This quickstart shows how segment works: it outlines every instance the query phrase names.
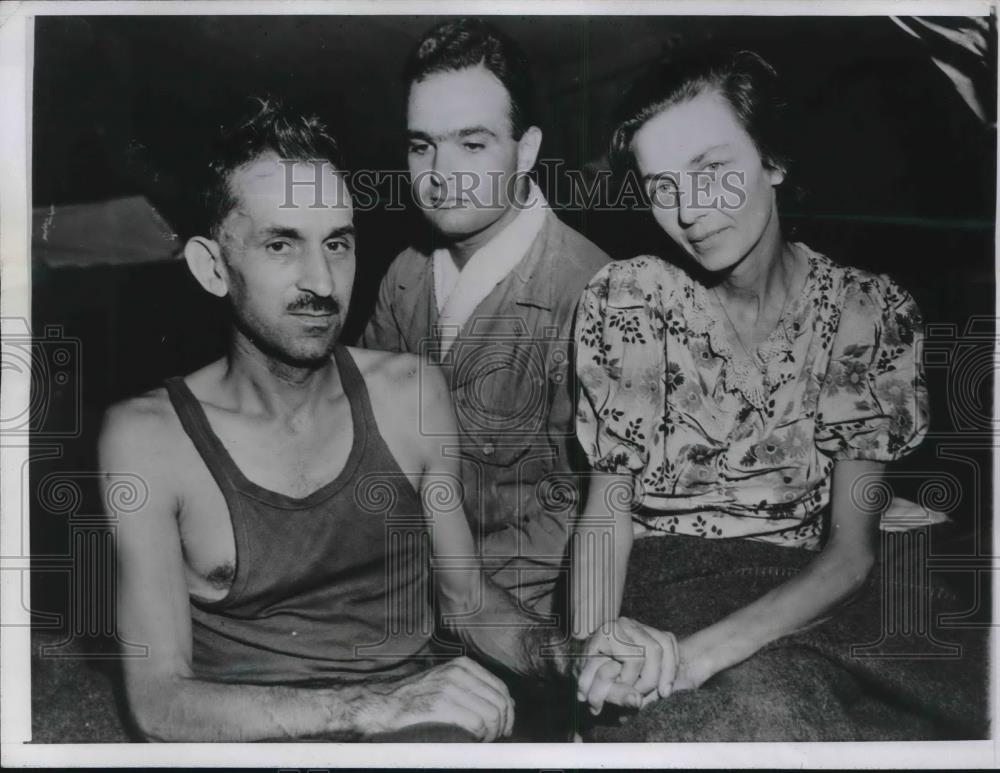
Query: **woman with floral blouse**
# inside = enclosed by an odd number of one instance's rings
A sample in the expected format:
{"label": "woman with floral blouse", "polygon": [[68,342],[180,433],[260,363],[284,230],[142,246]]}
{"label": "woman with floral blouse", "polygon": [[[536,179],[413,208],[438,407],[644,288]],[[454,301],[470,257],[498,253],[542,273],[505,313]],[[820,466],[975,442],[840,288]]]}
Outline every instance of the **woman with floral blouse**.
{"label": "woman with floral blouse", "polygon": [[[578,436],[595,474],[574,539],[573,632],[579,637],[618,617],[632,545],[670,544],[670,561],[713,539],[716,563],[748,540],[782,547],[786,555],[811,559],[758,596],[731,610],[719,598],[709,600],[722,614],[683,636],[623,617],[637,642],[658,641],[633,663],[606,662],[583,673],[578,696],[597,714],[606,700],[614,703],[622,685],[635,685],[644,707],[680,691],[694,689],[774,642],[830,615],[861,589],[876,560],[881,503],[863,491],[879,482],[885,464],[905,456],[922,441],[928,422],[927,397],[916,349],[921,332],[920,314],[911,296],[889,278],[842,265],[782,235],[777,202],[790,165],[777,141],[782,126],[774,70],[755,53],[743,52],[676,63],[657,70],[635,84],[612,140],[612,160],[642,179],[656,222],[688,258],[680,268],[650,255],[610,264],[594,277],[582,296],[576,329],[579,384]],[[641,593],[670,605],[670,591],[646,584]],[[602,551],[593,537],[613,522],[611,548]],[[629,573],[628,583],[648,583],[649,579]]]}

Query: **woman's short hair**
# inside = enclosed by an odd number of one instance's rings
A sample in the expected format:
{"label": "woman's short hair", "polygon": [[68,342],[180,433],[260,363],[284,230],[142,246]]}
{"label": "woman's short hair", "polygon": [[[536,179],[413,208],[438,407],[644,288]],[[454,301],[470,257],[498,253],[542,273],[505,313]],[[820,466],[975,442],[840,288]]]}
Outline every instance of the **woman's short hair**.
{"label": "woman's short hair", "polygon": [[514,41],[488,22],[473,18],[461,18],[442,23],[428,31],[418,43],[407,60],[404,71],[404,81],[409,86],[439,72],[458,71],[482,65],[497,78],[509,94],[511,127],[513,139],[519,139],[528,128],[536,124],[536,100],[534,84],[528,59],[523,51]]}
{"label": "woman's short hair", "polygon": [[696,53],[655,64],[633,84],[617,112],[610,143],[610,158],[613,168],[620,172],[635,168],[632,144],[635,135],[645,123],[668,108],[696,97],[705,92],[717,92],[727,101],[741,125],[751,138],[767,167],[784,171],[787,177],[791,163],[788,153],[786,103],[780,93],[778,73],[764,58],[752,51],[713,50],[706,53]]}

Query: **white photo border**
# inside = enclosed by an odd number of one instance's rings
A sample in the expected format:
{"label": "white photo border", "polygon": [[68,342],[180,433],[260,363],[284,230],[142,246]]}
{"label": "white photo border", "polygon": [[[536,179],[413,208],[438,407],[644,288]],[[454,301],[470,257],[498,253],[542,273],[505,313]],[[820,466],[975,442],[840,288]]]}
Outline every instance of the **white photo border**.
{"label": "white photo border", "polygon": [[[6,767],[124,767],[129,766],[323,768],[354,766],[402,767],[549,768],[629,767],[824,768],[994,768],[1000,764],[995,727],[993,740],[975,742],[688,744],[417,744],[30,744],[30,617],[26,602],[30,598],[28,514],[22,509],[22,473],[29,457],[26,439],[0,442],[0,659],[0,763]],[[856,0],[661,0],[551,1],[523,0],[356,0],[269,2],[233,1],[101,2],[0,2],[0,318],[31,319],[30,238],[33,21],[34,16],[87,15],[333,15],[452,14],[475,15],[624,15],[859,16],[899,14],[984,16],[997,13],[997,0],[910,0],[903,2]],[[30,380],[27,373],[3,373],[1,398],[7,412],[28,406]],[[996,635],[991,637],[991,717],[998,702],[997,664],[1000,659]],[[994,379],[994,421],[1000,404],[1000,379]],[[994,453],[993,482],[1000,481],[1000,458]],[[1000,602],[994,586],[993,619],[997,619]],[[994,512],[1000,492],[994,485]],[[994,530],[994,556],[1000,542]]]}

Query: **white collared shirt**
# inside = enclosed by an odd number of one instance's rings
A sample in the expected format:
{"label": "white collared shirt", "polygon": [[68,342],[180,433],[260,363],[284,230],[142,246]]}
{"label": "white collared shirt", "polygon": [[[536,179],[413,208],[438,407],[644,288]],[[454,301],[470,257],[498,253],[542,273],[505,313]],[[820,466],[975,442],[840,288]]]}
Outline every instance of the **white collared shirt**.
{"label": "white collared shirt", "polygon": [[529,180],[529,194],[523,210],[495,236],[475,252],[460,271],[456,265],[451,252],[445,248],[436,249],[432,254],[435,298],[439,315],[437,326],[440,336],[442,354],[447,352],[462,327],[468,320],[476,308],[525,256],[544,224],[547,202],[536,184]]}

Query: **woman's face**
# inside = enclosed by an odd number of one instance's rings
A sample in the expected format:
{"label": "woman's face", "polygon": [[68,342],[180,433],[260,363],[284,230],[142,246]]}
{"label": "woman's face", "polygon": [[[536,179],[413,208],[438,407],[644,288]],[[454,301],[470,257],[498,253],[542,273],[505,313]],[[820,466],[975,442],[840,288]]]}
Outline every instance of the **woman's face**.
{"label": "woman's face", "polygon": [[768,240],[779,238],[776,218],[775,187],[785,179],[782,171],[766,168],[751,138],[743,128],[725,98],[713,90],[668,108],[645,123],[634,136],[632,147],[639,171],[650,197],[654,218],[673,240],[707,270],[715,272],[733,267],[754,250],[769,250]]}

